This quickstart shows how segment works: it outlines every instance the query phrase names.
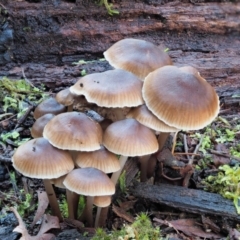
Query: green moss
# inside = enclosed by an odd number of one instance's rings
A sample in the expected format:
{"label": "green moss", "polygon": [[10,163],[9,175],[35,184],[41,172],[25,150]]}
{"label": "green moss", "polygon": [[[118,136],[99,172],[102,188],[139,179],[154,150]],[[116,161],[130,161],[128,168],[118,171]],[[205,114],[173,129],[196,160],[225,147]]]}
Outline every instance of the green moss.
{"label": "green moss", "polygon": [[96,233],[92,240],[110,240],[114,239],[119,240],[160,240],[162,239],[160,235],[160,230],[158,227],[154,228],[149,218],[146,213],[141,213],[138,217],[137,215],[135,222],[130,225],[125,225],[121,230],[117,230],[110,233],[106,233],[103,229],[100,228],[96,230]]}

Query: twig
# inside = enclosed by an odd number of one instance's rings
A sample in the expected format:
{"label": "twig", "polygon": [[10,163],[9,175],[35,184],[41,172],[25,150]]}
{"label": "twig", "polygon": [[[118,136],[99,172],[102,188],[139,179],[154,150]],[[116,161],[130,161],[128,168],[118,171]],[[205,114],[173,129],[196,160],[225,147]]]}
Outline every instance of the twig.
{"label": "twig", "polygon": [[34,89],[35,87],[30,80],[27,79],[25,75],[24,68],[21,68],[23,77],[24,77],[24,80],[30,84]]}
{"label": "twig", "polygon": [[211,149],[210,152],[213,154],[219,155],[227,158],[232,158],[238,161],[240,161],[240,158],[235,156],[229,155],[228,153],[214,150]]}
{"label": "twig", "polygon": [[163,163],[162,162],[160,163],[161,167],[161,176],[170,181],[177,181],[182,179],[184,177],[171,178],[166,175],[165,174],[163,171]]}
{"label": "twig", "polygon": [[192,153],[182,153],[176,152],[178,153],[174,153],[174,155],[187,155],[187,156],[191,155],[198,156],[202,156],[200,154]]}
{"label": "twig", "polygon": [[0,155],[0,162],[7,163],[11,163],[11,158],[5,157]]}
{"label": "twig", "polygon": [[2,122],[7,121],[17,116],[17,114],[15,114],[10,117],[1,121],[0,122],[0,123],[4,123]]}
{"label": "twig", "polygon": [[[202,135],[200,139],[199,143],[195,148],[194,152],[192,153],[196,154],[201,146],[202,144],[202,140],[203,142],[204,135]],[[192,156],[189,161],[188,164],[191,165],[193,164],[194,159],[196,155],[192,155]]]}
{"label": "twig", "polygon": [[[186,154],[190,154],[188,152],[188,150],[187,139],[185,134],[182,134],[184,142],[184,149]],[[188,160],[190,160],[190,156],[188,155],[187,156]]]}
{"label": "twig", "polygon": [[[3,113],[5,114],[0,114],[0,119],[1,119],[7,116],[12,116],[14,114],[10,113]],[[4,119],[4,121],[5,121],[5,120]]]}
{"label": "twig", "polygon": [[23,123],[30,113],[34,108],[34,106],[29,106],[27,110],[23,116],[19,119],[15,127],[15,129],[16,129]]}

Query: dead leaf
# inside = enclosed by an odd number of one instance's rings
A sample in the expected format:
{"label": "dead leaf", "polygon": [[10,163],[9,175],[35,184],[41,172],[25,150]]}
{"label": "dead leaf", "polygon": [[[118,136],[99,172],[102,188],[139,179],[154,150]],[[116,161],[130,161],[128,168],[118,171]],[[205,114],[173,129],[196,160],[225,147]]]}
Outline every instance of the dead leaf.
{"label": "dead leaf", "polygon": [[[213,161],[215,166],[218,167],[222,165],[229,164],[230,162],[230,157],[226,156],[222,156],[217,154],[213,154]],[[219,143],[215,145],[215,150],[219,152],[223,152],[227,154],[225,155],[229,155],[229,151],[228,150],[224,144]]]}
{"label": "dead leaf", "polygon": [[133,207],[137,200],[132,200],[134,201],[127,201],[120,203],[119,204],[120,208],[125,209],[123,210],[127,211],[133,208]]}
{"label": "dead leaf", "polygon": [[126,212],[122,209],[114,205],[112,207],[113,212],[119,217],[124,219],[129,222],[132,223],[134,222],[134,218],[128,213]]}
{"label": "dead leaf", "polygon": [[181,231],[188,236],[193,237],[198,237],[214,239],[220,239],[222,236],[218,234],[212,233],[208,233],[203,231],[200,227],[196,225],[196,221],[193,219],[178,219],[180,220],[169,221],[169,223],[176,229],[180,231]]}
{"label": "dead leaf", "polygon": [[212,230],[213,232],[218,233],[222,230],[209,218],[202,215],[201,217],[203,225]]}
{"label": "dead leaf", "polygon": [[18,221],[19,225],[15,228],[14,228],[13,232],[18,232],[22,234],[22,238],[21,236],[20,240],[50,240],[54,238],[54,235],[50,233],[45,233],[48,231],[53,228],[60,228],[58,218],[53,216],[48,215],[44,215],[43,218],[42,224],[40,230],[37,235],[38,236],[31,236],[29,235],[24,223],[22,220],[21,216],[20,216],[15,208],[10,208],[11,211],[13,211]]}
{"label": "dead leaf", "polygon": [[31,227],[33,227],[36,223],[39,219],[40,220],[45,212],[46,209],[49,203],[49,200],[47,195],[45,191],[37,191],[38,197],[38,208],[36,214],[35,214],[33,222],[32,221]]}

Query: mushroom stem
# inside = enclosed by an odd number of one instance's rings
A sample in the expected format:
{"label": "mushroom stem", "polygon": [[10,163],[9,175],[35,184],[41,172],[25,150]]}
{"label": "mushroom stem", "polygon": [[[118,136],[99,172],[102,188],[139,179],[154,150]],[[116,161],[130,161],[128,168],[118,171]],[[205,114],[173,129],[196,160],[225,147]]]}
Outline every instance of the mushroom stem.
{"label": "mushroom stem", "polygon": [[69,105],[67,108],[67,112],[72,112],[73,110],[73,104]]}
{"label": "mushroom stem", "polygon": [[159,152],[162,150],[164,146],[166,141],[170,134],[169,132],[161,132],[159,136],[158,137],[159,148],[158,151]]}
{"label": "mushroom stem", "polygon": [[97,207],[97,211],[95,219],[95,223],[94,227],[97,228],[99,223],[100,214],[101,214],[102,207]]}
{"label": "mushroom stem", "polygon": [[109,206],[107,207],[101,208],[100,215],[98,221],[98,227],[105,227],[107,216],[108,216]]}
{"label": "mushroom stem", "polygon": [[68,206],[68,217],[71,219],[76,219],[77,217],[77,211],[78,207],[79,195],[74,192],[70,191],[71,190],[66,189],[67,200]]}
{"label": "mushroom stem", "polygon": [[125,119],[126,117],[122,108],[111,108],[111,111],[113,114],[114,121],[119,121]]}
{"label": "mushroom stem", "polygon": [[176,144],[176,141],[178,132],[179,131],[175,132],[173,140],[172,151],[172,155],[174,155],[175,148]]}
{"label": "mushroom stem", "polygon": [[87,214],[86,215],[87,226],[90,227],[94,226],[93,225],[93,216],[92,212],[94,197],[92,196],[87,196],[87,200],[86,211]]}
{"label": "mushroom stem", "polygon": [[116,185],[120,175],[125,164],[128,158],[127,156],[122,156],[119,158],[120,168],[118,171],[113,173],[111,177],[112,182]]}
{"label": "mushroom stem", "polygon": [[139,157],[140,167],[141,172],[140,175],[140,181],[143,182],[147,181],[147,175],[148,163],[151,156],[152,155],[147,155]]}
{"label": "mushroom stem", "polygon": [[48,196],[50,207],[51,205],[52,214],[58,217],[60,222],[63,220],[60,210],[55,193],[51,183],[49,179],[43,179],[43,181],[45,188],[46,192]]}

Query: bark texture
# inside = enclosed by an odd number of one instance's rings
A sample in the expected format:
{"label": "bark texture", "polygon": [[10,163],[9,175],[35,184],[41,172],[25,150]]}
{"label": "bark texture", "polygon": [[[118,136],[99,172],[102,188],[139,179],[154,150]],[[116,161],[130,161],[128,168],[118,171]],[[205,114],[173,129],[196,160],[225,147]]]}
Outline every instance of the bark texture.
{"label": "bark texture", "polygon": [[55,89],[59,86],[64,86],[74,82],[81,74],[81,69],[86,69],[87,73],[104,71],[110,67],[106,62],[99,62],[78,66],[71,64],[80,59],[99,59],[107,48],[120,39],[130,37],[148,40],[156,44],[165,46],[170,49],[169,54],[177,66],[190,65],[196,67],[205,78],[219,91],[221,96],[229,96],[235,93],[240,93],[236,89],[240,87],[240,3],[232,1],[187,0],[183,1],[177,0],[173,1],[169,0],[117,0],[113,1],[114,8],[120,11],[120,15],[109,16],[105,8],[97,6],[94,0],[78,0],[74,1],[52,0],[19,1],[1,0],[0,31],[0,75],[6,75],[10,77],[17,78],[22,76],[22,67],[27,78],[37,83],[42,82]]}

